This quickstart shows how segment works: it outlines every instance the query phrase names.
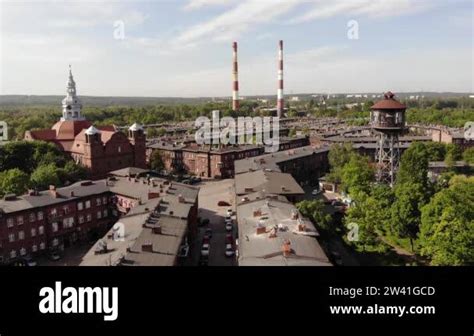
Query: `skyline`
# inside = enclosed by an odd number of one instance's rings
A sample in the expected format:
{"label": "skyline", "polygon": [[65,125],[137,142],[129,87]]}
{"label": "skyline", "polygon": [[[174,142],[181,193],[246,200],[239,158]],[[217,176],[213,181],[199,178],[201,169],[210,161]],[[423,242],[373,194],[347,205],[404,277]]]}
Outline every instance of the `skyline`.
{"label": "skyline", "polygon": [[[32,1],[24,3],[1,2],[0,94],[62,95],[66,85],[68,64],[72,65],[80,96],[203,97],[230,97],[232,93],[232,41],[239,42],[239,79],[241,96],[277,95],[277,48],[280,38],[285,41],[285,94],[300,93],[337,93],[434,91],[473,92],[472,5],[470,1],[416,1],[410,0],[352,1],[248,0],[240,2],[232,0],[195,0],[174,2],[164,1],[114,1],[69,2]],[[355,19],[359,26],[359,39],[348,39],[349,23]]]}

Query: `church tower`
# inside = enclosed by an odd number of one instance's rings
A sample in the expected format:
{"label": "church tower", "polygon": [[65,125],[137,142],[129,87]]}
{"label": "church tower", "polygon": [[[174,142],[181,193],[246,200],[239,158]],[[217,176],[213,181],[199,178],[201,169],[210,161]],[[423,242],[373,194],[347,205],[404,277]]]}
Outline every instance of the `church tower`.
{"label": "church tower", "polygon": [[69,76],[67,86],[67,93],[66,97],[62,100],[62,111],[63,117],[62,115],[61,121],[65,121],[70,120],[74,121],[79,120],[85,120],[81,113],[82,106],[81,102],[77,96],[76,91],[76,84],[74,80],[72,74],[71,67],[69,64]]}

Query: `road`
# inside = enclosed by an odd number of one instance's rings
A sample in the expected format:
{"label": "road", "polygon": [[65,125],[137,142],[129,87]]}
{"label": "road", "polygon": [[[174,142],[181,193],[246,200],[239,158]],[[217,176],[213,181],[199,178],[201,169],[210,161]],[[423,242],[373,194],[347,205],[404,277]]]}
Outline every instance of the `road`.
{"label": "road", "polygon": [[[190,264],[197,265],[199,259],[203,236],[207,227],[211,228],[213,233],[210,244],[209,266],[236,266],[237,264],[235,257],[225,257],[226,233],[224,219],[226,215],[227,209],[231,208],[235,212],[233,185],[233,179],[227,179],[219,181],[206,181],[200,184],[199,203],[199,215],[202,219],[207,218],[210,222],[208,226],[199,228],[198,236],[194,245],[192,254],[194,257]],[[230,206],[218,206],[218,201],[224,201],[232,205]],[[236,229],[235,216],[233,216],[234,220],[234,229],[232,233],[235,242],[236,234]]]}

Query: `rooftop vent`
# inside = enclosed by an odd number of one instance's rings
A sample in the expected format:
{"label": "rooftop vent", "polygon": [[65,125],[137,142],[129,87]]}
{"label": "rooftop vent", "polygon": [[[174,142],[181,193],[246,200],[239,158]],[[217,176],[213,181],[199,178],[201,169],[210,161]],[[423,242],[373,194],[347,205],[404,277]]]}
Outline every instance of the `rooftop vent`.
{"label": "rooftop vent", "polygon": [[153,252],[153,244],[151,242],[147,241],[142,244],[142,251],[145,252]]}
{"label": "rooftop vent", "polygon": [[7,201],[12,201],[16,199],[16,195],[14,194],[7,194],[4,196],[4,200]]}

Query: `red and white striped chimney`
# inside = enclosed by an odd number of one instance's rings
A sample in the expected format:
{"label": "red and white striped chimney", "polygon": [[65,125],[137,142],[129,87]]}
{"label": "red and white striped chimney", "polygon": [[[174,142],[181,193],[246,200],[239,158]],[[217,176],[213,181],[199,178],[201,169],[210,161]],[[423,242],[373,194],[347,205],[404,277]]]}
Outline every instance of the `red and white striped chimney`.
{"label": "red and white striped chimney", "polygon": [[284,87],[283,80],[283,42],[281,39],[279,42],[278,58],[279,56],[278,69],[278,81],[277,102],[277,113],[278,117],[282,117],[284,112],[284,100],[283,91]]}
{"label": "red and white striped chimney", "polygon": [[237,46],[237,42],[233,42],[233,83],[232,104],[232,108],[235,112],[236,111],[238,110],[240,106],[239,97],[239,92],[238,71],[238,67]]}

